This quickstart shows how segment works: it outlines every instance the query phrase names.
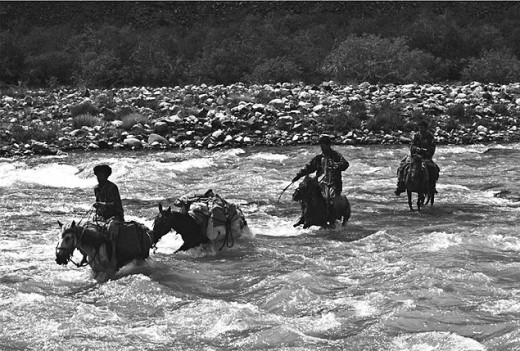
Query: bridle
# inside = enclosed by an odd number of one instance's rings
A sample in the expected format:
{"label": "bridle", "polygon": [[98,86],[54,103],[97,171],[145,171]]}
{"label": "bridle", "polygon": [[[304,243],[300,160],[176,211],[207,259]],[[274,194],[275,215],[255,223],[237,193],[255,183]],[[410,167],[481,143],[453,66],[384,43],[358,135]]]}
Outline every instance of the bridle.
{"label": "bridle", "polygon": [[73,263],[77,268],[83,267],[91,264],[98,255],[100,250],[96,250],[96,252],[90,260],[90,261],[85,260],[86,255],[85,255],[80,263],[75,262],[72,258],[72,254],[77,247],[77,243],[81,240],[85,232],[86,227],[82,227],[82,229],[79,238],[76,239],[77,229],[77,225],[73,228],[69,228],[64,231],[71,231],[71,237],[73,241],[72,248],[69,253],[69,248],[61,247],[59,243],[63,241],[63,236],[61,241],[56,245],[56,251],[62,252],[63,251],[68,252],[68,256],[65,264],[69,262]]}
{"label": "bridle", "polygon": [[153,241],[157,240],[156,239],[156,233],[155,229],[156,225],[159,221],[161,221],[161,225],[164,221],[166,228],[165,233],[161,235],[161,237],[165,235],[172,230],[171,219],[171,214],[168,214],[168,211],[161,211],[154,217],[153,222],[152,229],[149,231],[152,233],[153,237],[152,244],[153,252],[155,253],[157,249],[157,243]]}

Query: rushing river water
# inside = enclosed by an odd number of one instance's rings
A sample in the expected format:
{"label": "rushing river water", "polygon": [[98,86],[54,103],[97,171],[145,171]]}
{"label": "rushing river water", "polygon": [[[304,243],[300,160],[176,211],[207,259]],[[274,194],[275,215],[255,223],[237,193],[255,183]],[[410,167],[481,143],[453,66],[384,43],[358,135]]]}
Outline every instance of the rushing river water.
{"label": "rushing river water", "polygon": [[[316,147],[260,148],[208,151],[77,153],[56,157],[37,157],[26,159],[0,159],[0,350],[437,350],[520,350],[520,144],[439,147],[435,159],[442,170],[435,204],[420,213],[409,211],[406,196],[393,196],[396,168],[408,147],[335,147],[351,164],[343,174],[344,190],[352,205],[352,216],[346,227],[295,229],[292,225],[299,215],[299,205],[291,200],[294,185],[277,201],[279,195],[301,166],[320,150]],[[127,220],[136,220],[150,226],[159,202],[169,206],[178,196],[210,189],[242,207],[253,233],[236,240],[234,247],[220,251],[198,249],[174,254],[181,238],[173,232],[164,237],[144,265],[130,264],[119,271],[115,279],[100,285],[90,278],[90,269],[56,265],[55,252],[59,231],[57,221],[80,220],[92,206],[95,181],[92,171],[94,165],[107,162],[114,169],[110,179],[119,185]]]}

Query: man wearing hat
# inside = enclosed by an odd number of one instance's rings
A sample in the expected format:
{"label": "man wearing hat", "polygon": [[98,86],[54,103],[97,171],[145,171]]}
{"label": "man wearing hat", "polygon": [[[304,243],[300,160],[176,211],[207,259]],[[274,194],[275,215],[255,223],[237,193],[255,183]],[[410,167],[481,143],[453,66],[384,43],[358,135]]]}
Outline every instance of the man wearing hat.
{"label": "man wearing hat", "polygon": [[93,206],[95,207],[97,216],[106,221],[110,219],[114,219],[123,222],[124,220],[124,213],[122,203],[117,185],[108,180],[108,178],[112,172],[111,168],[107,165],[103,164],[104,165],[98,165],[94,167],[94,173],[97,177],[98,183],[94,188],[94,192],[96,201]]}
{"label": "man wearing hat", "polygon": [[[331,148],[331,138],[326,135],[322,135],[319,139],[319,144],[322,152],[311,159],[309,163],[302,168],[292,180],[293,183],[302,177],[316,172],[316,178],[323,177],[320,181],[326,198],[330,201],[333,197],[341,195],[342,189],[342,177],[341,172],[346,170],[349,166],[349,162],[338,152]],[[303,202],[302,204],[302,216],[294,226],[297,226],[303,222]]]}
{"label": "man wearing hat", "polygon": [[[412,158],[421,157],[426,165],[430,176],[430,183],[433,184],[433,191],[436,193],[435,185],[438,179],[440,170],[438,166],[432,160],[434,154],[436,150],[436,146],[434,136],[428,129],[430,124],[425,120],[420,120],[417,124],[418,131],[413,135],[410,150],[410,155]],[[398,196],[402,193],[406,191],[406,187],[404,177],[404,170],[406,165],[409,161],[409,157],[405,157],[401,162],[397,172],[398,176],[398,180],[397,187],[394,193]]]}

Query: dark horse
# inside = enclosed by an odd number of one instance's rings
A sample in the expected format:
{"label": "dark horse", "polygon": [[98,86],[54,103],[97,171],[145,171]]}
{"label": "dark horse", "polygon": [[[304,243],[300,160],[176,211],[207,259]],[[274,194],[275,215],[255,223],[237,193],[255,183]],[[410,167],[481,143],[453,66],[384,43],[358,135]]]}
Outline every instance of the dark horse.
{"label": "dark horse", "polygon": [[160,203],[159,206],[159,213],[154,219],[152,232],[154,233],[154,244],[156,244],[161,238],[172,230],[181,235],[183,242],[181,247],[176,251],[185,251],[200,245],[208,243],[222,242],[221,250],[224,245],[228,247],[233,246],[233,240],[241,236],[243,232],[247,229],[247,223],[242,212],[237,207],[237,214],[236,223],[239,227],[233,227],[237,230],[232,230],[228,227],[224,236],[211,240],[208,238],[206,229],[207,223],[201,224],[192,216],[186,211],[181,212],[177,211],[172,211],[170,206],[165,211]]}
{"label": "dark horse", "polygon": [[[92,270],[92,277],[99,282],[103,282],[114,277],[115,273],[122,267],[135,259],[142,260],[148,258],[150,249],[152,245],[152,241],[149,230],[144,225],[134,222],[124,223],[125,229],[120,228],[118,238],[113,242],[109,239],[104,226],[94,222],[88,222],[84,225],[77,224],[74,220],[69,225],[64,225],[58,221],[61,228],[61,237],[56,248],[56,262],[61,265],[65,265],[69,262],[73,262],[78,267],[89,265]],[[77,263],[72,260],[72,256],[75,249],[78,249],[84,256],[82,263]],[[117,252],[113,252],[116,245]]]}
{"label": "dark horse", "polygon": [[332,226],[338,220],[342,220],[343,227],[350,217],[351,213],[350,203],[345,195],[341,195],[331,198],[332,205],[327,210],[326,198],[323,196],[321,187],[316,178],[312,177],[306,176],[295,191],[292,197],[294,201],[298,201],[302,202],[304,210],[303,217],[303,228],[307,228],[313,225],[324,227]]}
{"label": "dark horse", "polygon": [[422,206],[426,205],[429,203],[433,206],[435,194],[434,190],[435,188],[435,184],[430,184],[430,180],[428,168],[421,157],[411,157],[410,161],[406,165],[404,171],[404,177],[410,211],[413,211],[412,200],[412,192],[418,193],[417,206],[418,211],[420,211]]}

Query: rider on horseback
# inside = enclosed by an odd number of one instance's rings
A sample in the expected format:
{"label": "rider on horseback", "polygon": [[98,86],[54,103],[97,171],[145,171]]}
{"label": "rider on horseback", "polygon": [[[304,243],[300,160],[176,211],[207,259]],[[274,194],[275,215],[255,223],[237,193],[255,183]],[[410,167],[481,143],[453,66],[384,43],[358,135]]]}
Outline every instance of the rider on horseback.
{"label": "rider on horseback", "polygon": [[94,191],[96,201],[93,206],[96,208],[96,215],[105,221],[113,218],[120,221],[124,221],[124,212],[118,188],[115,184],[108,180],[108,178],[112,172],[111,168],[107,165],[98,165],[94,167],[94,173],[96,176],[99,184],[95,186]]}
{"label": "rider on horseback", "polygon": [[[430,177],[430,184],[433,184],[433,192],[437,193],[435,186],[439,176],[439,167],[433,162],[432,158],[436,150],[436,146],[434,136],[430,131],[428,131],[429,124],[426,120],[422,120],[417,123],[418,127],[418,133],[414,133],[410,148],[410,157],[412,158],[421,157],[428,170]],[[406,190],[404,175],[405,166],[410,161],[408,156],[401,160],[401,162],[397,172],[398,176],[398,180],[397,187],[394,193],[398,196]]]}
{"label": "rider on horseback", "polygon": [[119,192],[117,185],[108,180],[108,178],[112,173],[110,166],[103,164],[94,167],[94,173],[97,177],[98,183],[94,188],[94,192],[96,201],[93,206],[96,210],[96,220],[106,222],[106,232],[109,238],[112,243],[113,253],[115,255],[117,245],[116,244],[119,231],[119,226],[124,223],[124,212]]}
{"label": "rider on horseback", "polygon": [[[319,138],[319,143],[322,153],[317,155],[311,159],[309,163],[302,168],[292,180],[293,183],[302,177],[310,174],[316,171],[316,177],[324,176],[320,181],[325,197],[329,206],[332,198],[341,194],[342,190],[342,179],[341,172],[346,170],[349,166],[349,162],[338,152],[331,148],[331,138],[325,134]],[[302,202],[302,215],[300,218],[293,226],[297,226],[303,223],[304,204]]]}

